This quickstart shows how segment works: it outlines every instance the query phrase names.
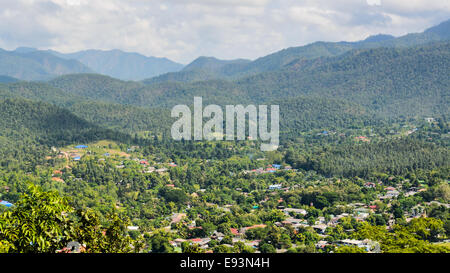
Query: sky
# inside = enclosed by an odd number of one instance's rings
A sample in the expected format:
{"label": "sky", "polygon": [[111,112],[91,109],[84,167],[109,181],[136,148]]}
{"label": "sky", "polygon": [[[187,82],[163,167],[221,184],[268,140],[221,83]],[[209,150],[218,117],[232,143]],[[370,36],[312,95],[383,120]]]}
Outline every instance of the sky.
{"label": "sky", "polygon": [[51,49],[66,53],[89,49],[118,49],[129,52],[137,52],[147,56],[165,57],[181,63],[186,64],[200,56],[212,56],[222,59],[234,59],[238,58],[253,59],[278,51],[284,48],[303,45],[317,41],[357,41],[379,33],[398,36],[413,32],[420,32],[443,21],[450,19],[450,0],[253,0],[0,0],[0,48],[12,50],[20,46],[35,47],[41,49]]}

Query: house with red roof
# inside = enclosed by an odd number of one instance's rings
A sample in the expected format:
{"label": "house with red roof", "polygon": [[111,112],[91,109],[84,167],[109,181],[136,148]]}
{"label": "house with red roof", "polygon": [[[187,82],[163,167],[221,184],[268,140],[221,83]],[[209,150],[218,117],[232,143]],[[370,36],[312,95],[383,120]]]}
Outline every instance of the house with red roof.
{"label": "house with red roof", "polygon": [[239,234],[239,233],[238,229],[234,228],[230,228],[231,233],[235,236],[238,236]]}

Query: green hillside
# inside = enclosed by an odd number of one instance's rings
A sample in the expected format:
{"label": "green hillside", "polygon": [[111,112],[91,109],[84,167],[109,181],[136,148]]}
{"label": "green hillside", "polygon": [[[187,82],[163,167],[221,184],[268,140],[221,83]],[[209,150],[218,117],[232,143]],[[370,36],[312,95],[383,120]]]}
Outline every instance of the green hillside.
{"label": "green hillside", "polygon": [[57,57],[52,54],[43,51],[33,50],[26,50],[8,51],[0,49],[0,75],[5,75],[23,80],[47,80],[60,75],[76,73],[88,73],[93,71],[76,60],[68,60]]}
{"label": "green hillside", "polygon": [[102,139],[119,139],[126,142],[127,136],[107,130],[86,121],[76,116],[67,110],[44,102],[35,102],[23,99],[1,99],[0,104],[0,149],[0,166],[4,167],[25,169],[34,167],[45,162],[45,155],[49,153],[50,146],[62,146],[74,143],[85,143]]}
{"label": "green hillside", "polygon": [[[0,85],[0,91],[7,97],[17,96],[45,101],[61,106],[68,107],[81,117],[93,122],[113,128],[120,128],[124,130],[152,131],[168,128],[171,120],[168,111],[161,111],[157,109],[169,109],[176,104],[192,105],[194,96],[202,96],[204,105],[211,104],[242,104],[281,103],[281,112],[289,115],[281,126],[303,130],[311,128],[306,124],[314,124],[315,128],[326,127],[334,122],[341,126],[387,118],[441,116],[448,116],[449,90],[450,43],[435,43],[427,45],[409,48],[386,48],[353,50],[340,56],[307,60],[297,59],[284,66],[282,70],[267,72],[237,80],[210,80],[187,83],[177,82],[163,82],[148,84],[120,80],[95,74],[77,74],[58,77],[47,84],[27,82]],[[307,112],[316,113],[309,122],[301,108],[306,106]],[[347,115],[342,121],[330,119],[328,123],[322,123],[329,117]],[[293,126],[285,121],[302,124],[303,127]]]}
{"label": "green hillside", "polygon": [[75,95],[89,99],[106,101],[111,102],[120,102],[125,103],[129,100],[132,100],[137,93],[132,91],[137,91],[143,84],[137,82],[127,81],[123,81],[107,76],[96,74],[73,74],[59,77],[49,82],[51,86],[58,88],[73,95]]}
{"label": "green hillside", "polygon": [[149,83],[165,81],[179,81],[183,82],[213,79],[234,79],[257,74],[263,72],[279,70],[291,62],[298,59],[303,60],[310,60],[322,57],[329,57],[338,56],[355,49],[364,49],[384,47],[402,48],[416,46],[434,42],[446,41],[450,39],[450,19],[436,26],[430,28],[421,33],[413,33],[398,37],[382,34],[371,36],[364,40],[355,42],[317,42],[303,46],[293,47],[287,48],[259,58],[251,62],[245,61],[229,63],[212,58],[208,58],[202,57],[195,60],[181,71],[162,75],[153,79],[149,79],[145,81]]}

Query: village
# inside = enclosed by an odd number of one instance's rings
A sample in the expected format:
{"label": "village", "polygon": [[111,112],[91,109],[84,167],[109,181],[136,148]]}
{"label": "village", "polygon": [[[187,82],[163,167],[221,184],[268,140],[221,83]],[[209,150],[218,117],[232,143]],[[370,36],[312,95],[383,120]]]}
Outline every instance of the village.
{"label": "village", "polygon": [[[352,203],[342,208],[349,213],[342,213],[338,215],[331,215],[327,218],[323,217],[318,217],[314,223],[310,223],[307,218],[308,213],[306,209],[298,208],[286,208],[278,205],[277,209],[285,214],[285,219],[279,222],[275,222],[274,225],[282,228],[286,227],[293,228],[294,232],[300,229],[313,229],[321,239],[314,245],[319,251],[330,246],[352,246],[361,248],[370,253],[381,253],[380,246],[378,242],[366,239],[367,240],[344,239],[331,242],[327,241],[327,230],[336,227],[342,218],[353,218],[359,222],[363,222],[372,214],[376,213],[377,209],[377,205],[368,205],[361,203]],[[232,244],[224,244],[224,246],[232,248],[235,243],[240,242],[249,247],[254,248],[256,253],[261,240],[250,240],[246,239],[246,233],[250,230],[257,228],[265,228],[267,224],[258,224],[239,228],[230,228],[230,232],[232,236]],[[222,241],[226,235],[215,230],[212,235],[208,237],[186,239],[178,238],[169,242],[173,247],[181,253],[181,243],[186,242],[197,245],[208,253],[212,251],[209,243],[213,240]],[[396,188],[390,187],[385,187],[386,194],[378,196],[378,199],[372,203],[382,202],[388,206],[390,205],[389,200],[396,198],[400,193]],[[425,206],[433,204],[432,202],[414,207],[413,212],[407,214],[407,222],[415,218],[426,217]],[[170,218],[170,225],[165,228],[167,231],[171,231],[171,226],[180,222],[186,217],[186,213],[173,213]],[[281,188],[281,185],[271,185],[269,190],[272,191],[276,190],[288,192],[289,188]],[[410,196],[426,190],[413,188],[404,194]],[[219,209],[228,212],[231,205],[221,207],[213,204],[209,204]],[[395,223],[393,216],[388,222],[387,228],[390,229]],[[188,225],[189,229],[201,228],[195,226],[195,221],[191,221]],[[374,187],[374,183],[368,182],[363,186],[369,188]],[[278,253],[288,252],[288,249],[277,249]],[[258,205],[253,207],[258,210]],[[136,229],[139,227],[129,227]],[[446,204],[447,209],[450,205]],[[295,245],[290,246],[295,248]]]}
{"label": "village", "polygon": [[[160,192],[165,188],[171,191],[187,192],[188,200],[186,205],[172,206],[170,214],[160,216],[156,226],[141,225],[142,219],[132,219],[132,225],[127,226],[128,231],[150,237],[161,232],[169,233],[168,242],[175,252],[183,252],[187,245],[195,246],[206,253],[217,252],[217,246],[221,246],[221,251],[239,246],[246,246],[247,250],[255,253],[262,252],[262,238],[255,238],[254,234],[274,227],[283,233],[288,231],[295,234],[311,233],[314,238],[310,240],[316,252],[333,252],[333,249],[344,246],[355,247],[370,253],[381,253],[380,241],[365,239],[352,239],[352,228],[342,231],[348,235],[338,239],[332,234],[346,222],[364,223],[383,217],[387,231],[393,229],[398,222],[398,216],[393,214],[392,207],[397,205],[399,198],[407,198],[422,194],[427,191],[428,185],[424,181],[412,182],[402,177],[391,176],[385,179],[371,180],[358,179],[347,183],[354,183],[370,197],[363,202],[340,202],[329,204],[326,211],[313,202],[293,205],[287,200],[288,196],[295,195],[309,187],[327,187],[336,183],[340,183],[340,179],[331,179],[323,177],[307,178],[310,174],[294,168],[290,164],[274,162],[264,157],[258,157],[251,160],[256,167],[229,172],[229,179],[257,180],[263,182],[253,188],[238,186],[229,189],[240,200],[254,200],[249,203],[245,202],[248,215],[260,215],[278,212],[276,221],[268,222],[262,221],[251,224],[219,229],[215,228],[206,232],[196,232],[204,227],[196,222],[202,222],[207,218],[200,214],[196,217],[190,216],[190,211],[202,207],[218,212],[218,216],[233,215],[236,202],[229,203],[206,201],[212,192],[212,188],[202,187],[187,191],[185,185],[173,179],[173,174],[180,171],[186,172],[193,165],[169,159],[162,159],[153,155],[144,155],[139,146],[119,145],[111,141],[102,140],[98,142],[73,145],[59,148],[52,147],[53,155],[48,157],[49,160],[55,160],[51,177],[53,183],[66,184],[66,181],[83,181],[83,177],[74,175],[71,169],[84,162],[94,162],[100,166],[109,166],[121,173],[138,171],[146,179],[161,177],[158,187],[146,190]],[[402,217],[406,223],[414,219],[426,217],[428,208],[442,206],[449,210],[450,205],[436,201],[421,201],[404,211]],[[279,253],[288,252],[299,247],[296,241],[275,249]],[[199,161],[202,168],[209,168],[221,163],[217,159]],[[362,135],[353,135],[348,138],[356,142],[371,142],[370,138]],[[317,136],[324,137],[333,136],[337,132],[329,131],[321,131]],[[403,127],[406,135],[416,132],[418,128]],[[15,205],[5,200],[1,200],[0,205],[11,207]],[[123,211],[123,204],[117,201],[116,208]],[[366,134],[372,138],[376,138],[376,134]],[[123,181],[117,181],[117,186],[121,185]],[[130,183],[126,183],[126,188],[130,188]],[[247,157],[244,152],[241,158]]]}

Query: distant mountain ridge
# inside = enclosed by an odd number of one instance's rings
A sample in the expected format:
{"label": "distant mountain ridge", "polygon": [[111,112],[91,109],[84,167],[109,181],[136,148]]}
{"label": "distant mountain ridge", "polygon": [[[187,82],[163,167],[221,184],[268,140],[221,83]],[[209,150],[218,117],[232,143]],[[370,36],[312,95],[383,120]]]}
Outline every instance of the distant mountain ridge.
{"label": "distant mountain ridge", "polygon": [[276,98],[289,99],[300,96],[320,96],[344,99],[367,107],[384,116],[412,115],[430,115],[437,113],[448,115],[448,110],[444,107],[448,102],[448,92],[450,84],[448,74],[450,63],[450,42],[437,42],[420,46],[405,48],[384,47],[373,49],[355,49],[339,56],[318,58],[310,60],[297,59],[275,71],[268,71],[234,80],[213,79],[193,82],[176,82],[172,81],[148,83],[126,82],[100,75],[90,74],[61,76],[48,83],[53,87],[67,92],[98,101],[145,107],[172,107],[173,105],[191,103],[194,96],[204,97],[204,104],[226,104],[265,103]]}
{"label": "distant mountain ridge", "polygon": [[192,62],[184,67],[182,71],[188,71],[197,69],[214,70],[214,71],[219,70],[223,67],[227,65],[237,65],[246,64],[252,62],[249,60],[244,59],[228,60],[221,60],[214,57],[209,57],[201,56],[196,59]]}
{"label": "distant mountain ridge", "polygon": [[11,83],[19,81],[19,80],[13,77],[2,75],[0,75],[0,83]]}
{"label": "distant mountain ridge", "polygon": [[49,80],[58,76],[70,74],[89,73],[96,73],[124,80],[133,80],[137,81],[162,74],[181,70],[184,66],[165,58],[147,57],[137,53],[129,53],[118,50],[103,51],[99,50],[89,50],[66,54],[51,50],[39,50],[35,48],[27,47],[19,47],[12,51],[0,49],[0,75],[16,78],[21,80],[38,81]]}
{"label": "distant mountain ridge", "polygon": [[[420,45],[432,42],[446,41],[450,39],[450,19],[435,26],[427,29],[421,33],[417,33],[409,34],[399,37],[383,34],[374,35],[360,41],[354,42],[324,42],[320,41],[303,46],[293,47],[287,48],[271,54],[259,58],[253,61],[239,64],[233,63],[228,64],[216,59],[211,59],[201,62],[197,59],[185,67],[192,67],[188,71],[184,68],[182,71],[163,75],[152,79],[148,79],[143,82],[147,83],[151,83],[167,81],[173,81],[184,82],[213,79],[234,79],[257,74],[263,72],[279,70],[293,61],[299,60],[309,60],[321,57],[330,57],[337,56],[354,49],[364,49],[382,47],[408,47]],[[220,68],[211,71],[211,66]],[[210,63],[215,62],[214,66]]]}
{"label": "distant mountain ridge", "polygon": [[90,68],[75,60],[68,60],[60,58],[47,52],[34,50],[30,48],[18,48],[18,50],[12,51],[7,51],[0,48],[0,75],[7,76],[23,80],[48,80],[60,75],[78,73],[90,73],[94,72]]}
{"label": "distant mountain ridge", "polygon": [[152,83],[176,81],[177,82],[188,82],[201,81],[230,76],[234,75],[236,71],[240,71],[244,67],[252,61],[244,59],[226,60],[221,60],[214,57],[207,57],[201,56],[196,59],[189,64],[184,67],[181,71],[168,73],[152,78],[144,80],[144,83]]}
{"label": "distant mountain ridge", "polygon": [[166,73],[180,71],[183,67],[183,65],[172,61],[166,58],[149,57],[136,53],[131,53],[118,50],[110,50],[106,51],[100,50],[88,50],[65,54],[50,50],[47,52],[49,52],[61,58],[68,59],[73,59],[78,61],[89,67],[95,72],[122,80],[133,80],[137,81],[156,76]]}
{"label": "distant mountain ridge", "polygon": [[97,73],[123,80],[142,81],[149,84],[168,82],[191,82],[218,79],[234,80],[264,72],[279,70],[294,61],[301,60],[309,60],[321,57],[331,57],[340,55],[351,50],[358,49],[384,47],[409,47],[434,42],[450,40],[450,19],[419,33],[413,33],[399,37],[383,34],[378,34],[356,42],[317,42],[303,46],[287,48],[252,61],[243,59],[231,60],[220,60],[213,57],[199,57],[189,64],[185,66],[165,58],[148,57],[137,53],[125,52],[117,49],[105,51],[101,50],[88,50],[71,53],[62,53],[51,50],[39,50],[28,47],[20,47],[13,51],[0,50],[0,75],[8,76],[21,80],[49,80],[58,76],[69,74],[90,73]]}
{"label": "distant mountain ridge", "polygon": [[[134,131],[169,132],[170,128],[166,128],[171,122],[169,109],[177,104],[191,105],[195,96],[203,97],[203,104],[233,105],[238,104],[279,104],[283,120],[280,125],[282,133],[295,137],[296,133],[315,128],[338,126],[376,123],[383,119],[396,119],[400,117],[422,118],[440,116],[449,117],[448,105],[449,101],[450,79],[447,74],[450,69],[450,42],[436,42],[424,45],[404,48],[386,47],[352,50],[338,56],[317,58],[308,60],[297,59],[274,71],[268,71],[234,80],[216,79],[192,82],[175,82],[171,81],[146,84],[141,82],[123,81],[99,74],[77,74],[60,76],[47,82],[30,82],[24,81],[0,84],[0,98],[5,99],[25,98],[30,100],[44,102],[68,109],[81,118],[99,125],[129,133]],[[221,61],[207,60],[216,63]]]}

